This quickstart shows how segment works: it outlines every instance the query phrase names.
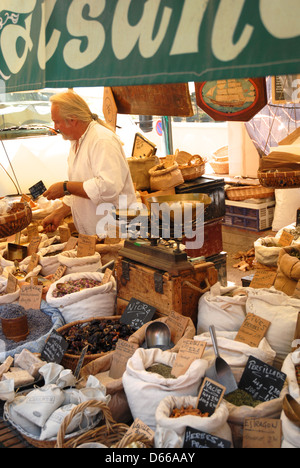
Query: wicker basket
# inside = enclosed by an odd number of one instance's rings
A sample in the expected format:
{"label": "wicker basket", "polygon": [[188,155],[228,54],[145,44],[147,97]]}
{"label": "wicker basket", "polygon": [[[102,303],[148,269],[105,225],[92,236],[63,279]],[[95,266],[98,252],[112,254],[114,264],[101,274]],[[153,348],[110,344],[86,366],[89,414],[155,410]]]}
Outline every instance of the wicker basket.
{"label": "wicker basket", "polygon": [[274,189],[266,188],[262,186],[241,186],[239,187],[232,187],[226,189],[226,195],[229,200],[236,201],[241,201],[252,198],[257,199],[262,199],[272,197],[274,196]]}
{"label": "wicker basket", "polygon": [[[104,403],[94,400],[90,400],[79,405],[71,411],[69,415],[65,418],[60,428],[57,438],[57,442],[55,448],[76,448],[80,445],[86,443],[100,443],[109,448],[113,446],[116,448],[120,448],[124,447],[130,443],[136,441],[140,441],[147,447],[151,446],[150,441],[143,436],[133,434],[127,437],[126,434],[129,428],[126,424],[120,423],[116,423],[113,419],[109,408]],[[90,407],[96,407],[101,408],[104,418],[105,424],[87,432],[75,438],[71,438],[70,440],[66,440],[65,437],[66,430],[75,415]]]}
{"label": "wicker basket", "polygon": [[32,219],[32,211],[27,203],[17,203],[13,204],[12,208],[18,206],[19,210],[14,213],[9,213],[0,217],[0,238],[5,238],[22,231],[24,229],[31,223]]}
{"label": "wicker basket", "polygon": [[229,172],[229,162],[222,162],[210,161],[210,164],[216,175],[217,174],[221,175],[224,174],[228,174]]}
{"label": "wicker basket", "polygon": [[228,174],[229,172],[228,148],[228,147],[229,146],[224,146],[215,151],[215,152],[210,163],[210,164],[212,168],[216,174]]}
{"label": "wicker basket", "polygon": [[262,186],[271,188],[275,189],[294,188],[300,188],[300,171],[288,171],[284,172],[266,171],[258,171],[258,177],[259,181]]}
{"label": "wicker basket", "polygon": [[190,157],[186,164],[179,164],[179,168],[185,181],[193,180],[201,176],[205,173],[205,162],[201,156],[197,155],[195,155]]}
{"label": "wicker basket", "polygon": [[[100,320],[112,320],[118,321],[122,316],[110,316],[108,317],[102,317],[92,318],[88,320],[77,321],[69,323],[61,327],[56,330],[58,334],[62,334],[65,331],[74,326],[79,325],[87,324],[94,320],[102,321]],[[75,371],[81,355],[76,355],[66,352],[63,357],[61,364],[64,368],[70,369],[73,371]],[[107,351],[109,352],[98,353],[100,354],[85,355],[82,365],[83,367],[90,362],[113,351]]]}

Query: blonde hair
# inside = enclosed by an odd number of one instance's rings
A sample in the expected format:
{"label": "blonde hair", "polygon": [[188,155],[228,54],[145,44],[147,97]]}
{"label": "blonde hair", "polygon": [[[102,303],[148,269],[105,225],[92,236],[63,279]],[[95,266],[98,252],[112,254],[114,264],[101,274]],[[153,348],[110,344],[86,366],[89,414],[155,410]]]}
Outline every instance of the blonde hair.
{"label": "blonde hair", "polygon": [[54,95],[50,97],[50,101],[52,104],[56,104],[59,108],[62,119],[67,120],[75,118],[82,122],[88,123],[94,120],[105,127],[113,131],[113,128],[104,121],[99,118],[97,114],[92,113],[88,105],[84,99],[72,90],[67,90],[69,91],[59,93]]}

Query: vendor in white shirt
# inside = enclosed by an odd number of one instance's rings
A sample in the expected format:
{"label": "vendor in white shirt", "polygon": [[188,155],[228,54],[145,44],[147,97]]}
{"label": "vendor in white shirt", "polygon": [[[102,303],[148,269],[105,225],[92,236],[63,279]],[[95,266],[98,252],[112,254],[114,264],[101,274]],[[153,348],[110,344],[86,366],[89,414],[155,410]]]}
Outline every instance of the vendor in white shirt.
{"label": "vendor in white shirt", "polygon": [[135,192],[128,164],[119,138],[97,115],[92,114],[86,102],[78,95],[72,91],[56,94],[50,98],[52,105],[51,110],[52,118],[56,130],[59,130],[65,140],[71,140],[71,147],[68,160],[68,173],[69,181],[55,183],[43,194],[48,200],[52,200],[64,197],[62,207],[52,213],[43,220],[42,225],[46,232],[54,232],[67,216],[72,214],[75,225],[79,233],[89,235],[97,234],[100,238],[103,233],[97,233],[97,224],[101,218],[96,212],[99,205],[105,203],[110,203],[118,209],[119,203],[119,198],[122,194],[127,196],[127,207],[136,202]]}

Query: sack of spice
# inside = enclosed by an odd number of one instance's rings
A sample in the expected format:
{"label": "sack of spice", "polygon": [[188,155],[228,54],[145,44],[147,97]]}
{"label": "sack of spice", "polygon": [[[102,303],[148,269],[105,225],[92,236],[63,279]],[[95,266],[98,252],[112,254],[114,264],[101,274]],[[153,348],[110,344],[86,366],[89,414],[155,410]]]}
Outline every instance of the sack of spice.
{"label": "sack of spice", "polygon": [[258,316],[271,322],[271,324],[266,334],[266,338],[272,349],[276,351],[276,357],[274,361],[274,367],[281,369],[284,361],[288,354],[290,353],[298,318],[300,303],[299,299],[293,298],[280,291],[278,291],[274,288],[262,289],[247,288],[247,296],[246,309],[247,313],[253,313]]}
{"label": "sack of spice", "polygon": [[233,441],[235,448],[242,448],[244,423],[245,419],[249,418],[260,419],[264,418],[269,419],[280,419],[284,397],[287,392],[287,386],[285,386],[281,392],[280,397],[266,402],[255,401],[251,396],[242,390],[238,390],[224,397],[226,400],[227,406],[229,411],[228,422],[231,428]]}
{"label": "sack of spice", "polygon": [[18,285],[17,288],[15,292],[6,294],[7,282],[9,281],[4,276],[0,276],[0,305],[3,304],[9,304],[14,302],[17,301],[20,295],[20,289]]}
{"label": "sack of spice", "polygon": [[[169,350],[173,352],[178,352],[180,348],[181,344],[184,339],[193,339],[195,335],[195,327],[191,319],[189,317],[189,320],[183,335],[180,339],[176,342],[174,347]],[[145,341],[145,337],[147,326],[154,322],[147,322],[132,335],[131,336],[128,341],[131,343],[139,344],[137,345],[142,346]],[[168,319],[168,317],[163,317],[153,321],[156,322],[161,322],[166,323]]]}
{"label": "sack of spice", "polygon": [[140,348],[135,351],[133,356],[128,360],[126,370],[123,376],[123,383],[124,389],[133,418],[139,418],[154,431],[156,426],[155,415],[156,410],[160,401],[168,395],[179,396],[197,396],[200,384],[205,374],[207,367],[207,361],[200,359],[194,361],[186,372],[186,373],[175,379],[171,374],[171,370],[178,354],[167,351],[163,351],[157,348],[147,349]]}
{"label": "sack of spice", "polygon": [[[96,272],[82,272],[65,276],[51,285],[47,294],[46,299],[47,303],[53,307],[58,308],[63,316],[66,323],[93,318],[112,316],[115,315],[116,289],[116,281],[112,275],[110,279],[106,284],[101,284],[104,274]],[[58,290],[64,290],[63,294],[57,294]]]}
{"label": "sack of spice", "polygon": [[58,259],[58,255],[62,252],[66,245],[66,243],[62,243],[60,244],[56,244],[41,248],[38,253],[40,257],[39,264],[42,266],[41,273],[42,276],[46,276],[54,274],[60,265]]}
{"label": "sack of spice", "polygon": [[[238,332],[216,332],[218,341],[218,345],[221,357],[227,362],[231,369],[237,382],[239,382],[246,365],[250,356],[252,356],[272,366],[276,355],[276,353],[270,346],[266,338],[263,338],[257,348],[248,345],[248,344],[236,341],[234,340]],[[202,358],[208,361],[209,368],[213,363],[215,359],[215,354],[210,334],[211,333],[207,332],[194,337],[194,341],[199,341],[206,342],[206,347]]]}
{"label": "sack of spice", "polygon": [[60,253],[59,252],[57,259],[61,266],[66,266],[66,270],[65,275],[76,273],[85,272],[89,272],[98,271],[102,266],[100,253],[96,252],[92,255],[83,257],[77,257],[77,250],[72,250]]}
{"label": "sack of spice", "polygon": [[276,289],[283,292],[288,295],[292,296],[294,294],[297,284],[300,279],[300,247],[296,246],[286,247],[281,250],[279,254],[278,261],[278,272],[276,280],[274,285]]}
{"label": "sack of spice", "polygon": [[190,406],[196,408],[197,397],[185,396],[182,397],[169,395],[160,402],[156,410],[155,416],[156,420],[155,443],[155,448],[182,448],[186,429],[188,427],[195,429],[226,440],[232,443],[232,439],[231,430],[227,422],[228,414],[228,409],[226,403],[222,402],[211,417],[201,417],[191,414],[187,414],[177,418],[169,417],[175,408],[186,408]]}
{"label": "sack of spice", "polygon": [[106,394],[111,396],[111,399],[108,405],[111,411],[114,420],[118,423],[128,423],[132,418],[130,410],[124,390],[122,378],[115,379],[109,376],[110,371],[113,359],[114,352],[112,352],[92,361],[82,368],[80,375],[81,379],[79,383],[78,388],[86,385],[86,382],[90,375],[94,376],[98,379],[100,383],[106,387]]}
{"label": "sack of spice", "polygon": [[[300,349],[298,348],[297,350],[289,354],[283,363],[282,370],[287,376],[288,391],[291,396],[300,404]],[[296,426],[293,422],[289,420],[283,410],[281,415],[283,438],[282,444],[282,448],[300,448],[300,428]]]}
{"label": "sack of spice", "polygon": [[277,265],[279,254],[282,248],[282,244],[281,246],[278,238],[270,237],[261,238],[257,239],[254,243],[255,253],[255,258],[258,263],[270,267],[277,267]]}

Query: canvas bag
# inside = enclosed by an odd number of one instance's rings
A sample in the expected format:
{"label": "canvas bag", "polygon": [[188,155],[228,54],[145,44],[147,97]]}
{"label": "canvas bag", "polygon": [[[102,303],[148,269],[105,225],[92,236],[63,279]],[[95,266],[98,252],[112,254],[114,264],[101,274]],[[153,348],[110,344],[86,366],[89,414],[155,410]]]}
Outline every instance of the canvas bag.
{"label": "canvas bag", "polygon": [[185,374],[175,379],[167,379],[160,375],[153,373],[147,372],[146,369],[156,363],[161,363],[172,367],[178,354],[167,351],[163,351],[157,348],[145,349],[139,348],[128,361],[125,373],[123,375],[123,383],[124,389],[133,418],[139,418],[154,431],[156,426],[155,413],[160,401],[168,395],[179,396],[197,396],[201,382],[205,374],[207,367],[207,362],[204,360],[195,360],[191,365]]}
{"label": "canvas bag", "polygon": [[48,304],[55,308],[59,309],[66,323],[93,318],[112,316],[115,315],[116,289],[116,281],[112,275],[108,283],[92,288],[86,289],[61,297],[57,298],[53,296],[53,292],[56,287],[57,283],[62,283],[79,279],[84,278],[92,279],[101,282],[105,274],[96,272],[83,272],[81,273],[76,273],[65,276],[51,285],[47,293],[46,300]]}
{"label": "canvas bag", "polygon": [[184,183],[184,179],[180,169],[177,163],[173,161],[173,164],[168,167],[163,168],[159,169],[160,165],[155,166],[149,170],[150,180],[150,187],[152,192],[162,190],[166,190],[175,187]]}
{"label": "canvas bag", "polygon": [[[257,348],[253,347],[241,342],[234,341],[237,334],[237,332],[223,332],[219,331],[216,332],[218,345],[220,354],[225,361],[227,362],[231,369],[237,382],[239,382],[244,371],[246,365],[250,356],[252,356],[272,366],[276,355],[276,353],[270,346],[265,337],[263,338]],[[195,342],[196,341],[206,342],[206,347],[202,358],[208,361],[209,368],[213,363],[215,359],[215,355],[210,334],[209,332],[194,337]]]}
{"label": "canvas bag", "polygon": [[[220,331],[238,331],[244,321],[246,314],[246,305],[247,297],[245,294],[243,289],[233,288],[223,288],[218,284],[213,286],[210,291],[202,295],[199,300],[198,307],[197,330],[197,335],[208,331],[210,325],[214,324],[216,329]],[[234,296],[225,296],[224,294],[229,291],[238,293]]]}
{"label": "canvas bag", "polygon": [[93,272],[99,270],[102,266],[100,253],[96,252],[92,255],[83,257],[78,257],[76,249],[60,253],[57,258],[58,262],[61,266],[66,266],[66,270],[65,275],[74,273],[87,272]]}
{"label": "canvas bag", "polygon": [[299,246],[295,246],[291,247],[288,247],[281,249],[278,259],[278,273],[274,285],[277,290],[282,291],[287,294],[291,296],[294,294],[297,284],[300,278],[300,261],[297,257],[290,255],[291,251],[296,250],[298,251],[300,256],[300,250]]}
{"label": "canvas bag", "polygon": [[266,337],[272,349],[276,351],[276,357],[274,361],[274,367],[281,369],[284,361],[288,354],[290,353],[296,327],[300,305],[300,300],[291,297],[273,288],[267,289],[261,289],[247,288],[248,295],[246,305],[246,309],[247,313],[253,313],[271,322],[271,324],[266,334]]}
{"label": "canvas bag", "polygon": [[155,166],[159,164],[159,158],[155,155],[151,155],[147,157],[136,158],[138,157],[132,157],[127,159],[132,179],[134,184],[135,184],[136,190],[148,190],[150,187],[150,176],[149,171]]}
{"label": "canvas bag", "polygon": [[[47,246],[49,247],[41,248],[39,251],[40,260],[39,263],[42,267],[41,272],[42,276],[48,276],[54,274],[60,265],[59,261],[58,260],[58,255],[62,252],[65,247],[67,243],[61,243],[63,244],[58,244]],[[48,257],[46,255],[48,254],[55,254]]]}
{"label": "canvas bag", "polygon": [[[288,391],[291,396],[296,399],[299,404],[300,402],[300,388],[298,384],[295,368],[296,365],[300,365],[300,349],[297,350],[289,354],[285,360],[282,367],[282,372],[286,373],[287,377]],[[283,437],[282,444],[282,448],[300,448],[300,428],[296,426],[293,422],[289,420],[283,410],[281,416]]]}
{"label": "canvas bag", "polygon": [[[258,263],[270,267],[277,267],[277,265],[279,254],[282,248],[279,244],[279,239],[272,237],[267,237],[265,238],[261,238],[257,239],[254,243],[255,253],[255,258]],[[264,242],[268,242],[273,245],[268,247],[268,246],[264,245]]]}
{"label": "canvas bag", "polygon": [[[18,300],[18,299],[20,295],[20,289],[18,285],[17,288],[15,292],[13,293],[6,294],[2,295],[0,295],[0,305],[6,304],[10,304]],[[5,292],[6,291],[7,283],[7,278],[6,278],[3,276],[1,276],[0,279],[0,294]]]}
{"label": "canvas bag", "polygon": [[169,395],[160,402],[155,413],[156,424],[155,439],[155,448],[182,448],[184,440],[185,431],[188,426],[198,430],[221,438],[227,440],[232,443],[232,437],[230,428],[227,422],[228,414],[228,409],[226,404],[223,400],[212,416],[202,418],[198,416],[188,415],[177,418],[170,418],[170,414],[174,408],[186,407],[191,405],[195,408],[197,401],[197,397],[185,396],[181,397]]}

